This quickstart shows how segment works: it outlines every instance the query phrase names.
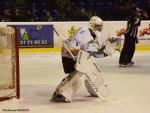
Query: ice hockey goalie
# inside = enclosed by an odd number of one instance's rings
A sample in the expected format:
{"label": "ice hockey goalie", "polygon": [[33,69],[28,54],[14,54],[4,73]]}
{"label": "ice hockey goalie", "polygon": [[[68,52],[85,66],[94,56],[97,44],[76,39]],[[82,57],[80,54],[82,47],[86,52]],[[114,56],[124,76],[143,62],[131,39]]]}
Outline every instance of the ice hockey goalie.
{"label": "ice hockey goalie", "polygon": [[[101,75],[101,71],[98,66],[95,60],[96,59],[102,58],[111,55],[117,50],[120,45],[120,39],[114,37],[110,37],[106,39],[101,38],[100,33],[102,31],[103,27],[103,23],[102,19],[96,16],[95,16],[90,19],[88,27],[83,27],[78,30],[72,37],[67,40],[65,40],[63,45],[61,54],[62,56],[62,62],[64,70],[64,72],[69,75],[68,76],[64,78],[60,84],[59,84],[55,90],[51,100],[53,102],[63,102],[67,103],[72,101],[72,97],[84,83],[87,90],[91,96],[98,97],[103,100],[104,95],[102,94],[101,89],[105,87],[104,81]],[[71,54],[70,56],[70,51],[73,55],[74,57],[73,59]]]}

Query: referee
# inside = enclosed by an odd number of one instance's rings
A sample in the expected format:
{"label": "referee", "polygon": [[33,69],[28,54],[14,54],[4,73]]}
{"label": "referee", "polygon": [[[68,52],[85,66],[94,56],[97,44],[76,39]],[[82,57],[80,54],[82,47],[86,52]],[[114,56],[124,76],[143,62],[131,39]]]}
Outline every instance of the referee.
{"label": "referee", "polygon": [[127,66],[132,65],[135,63],[132,60],[135,50],[135,46],[137,42],[138,43],[137,35],[138,33],[138,27],[140,26],[141,22],[141,16],[142,14],[140,9],[136,7],[133,7],[131,11],[131,14],[128,19],[127,23],[127,27],[125,32],[125,36],[123,48],[120,55],[119,64],[120,67],[124,67]]}

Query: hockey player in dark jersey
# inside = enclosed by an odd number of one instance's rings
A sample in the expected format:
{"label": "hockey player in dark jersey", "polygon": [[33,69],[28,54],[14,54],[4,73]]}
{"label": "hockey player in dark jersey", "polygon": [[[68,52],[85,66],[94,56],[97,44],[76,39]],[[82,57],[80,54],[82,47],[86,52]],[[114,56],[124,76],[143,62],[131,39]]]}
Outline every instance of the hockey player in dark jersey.
{"label": "hockey player in dark jersey", "polygon": [[142,10],[136,7],[133,7],[131,13],[131,14],[128,19],[127,22],[127,27],[125,32],[125,36],[123,48],[120,55],[119,64],[120,67],[130,66],[134,64],[134,61],[133,63],[132,59],[134,55],[136,43],[138,43],[138,39],[137,36],[138,32],[138,28],[141,24],[142,12]]}

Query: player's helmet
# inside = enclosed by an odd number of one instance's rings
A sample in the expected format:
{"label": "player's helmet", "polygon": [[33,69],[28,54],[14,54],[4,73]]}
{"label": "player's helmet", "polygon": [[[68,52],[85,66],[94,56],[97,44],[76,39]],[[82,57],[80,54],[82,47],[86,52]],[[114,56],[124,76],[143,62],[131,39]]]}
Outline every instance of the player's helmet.
{"label": "player's helmet", "polygon": [[141,17],[142,14],[142,10],[139,8],[134,6],[131,10],[131,13],[136,16]]}
{"label": "player's helmet", "polygon": [[137,12],[141,12],[142,10],[140,8],[136,7],[132,7],[132,9],[130,10]]}
{"label": "player's helmet", "polygon": [[94,16],[90,19],[89,24],[90,28],[100,31],[102,31],[103,27],[103,23],[102,19],[97,16]]}

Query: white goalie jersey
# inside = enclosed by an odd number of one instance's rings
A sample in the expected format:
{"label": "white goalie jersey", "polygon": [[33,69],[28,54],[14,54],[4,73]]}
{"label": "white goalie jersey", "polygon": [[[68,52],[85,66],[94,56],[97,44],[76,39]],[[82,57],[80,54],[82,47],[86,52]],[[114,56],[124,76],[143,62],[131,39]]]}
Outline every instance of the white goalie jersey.
{"label": "white goalie jersey", "polygon": [[[110,55],[112,55],[116,49],[117,49],[119,45],[120,47],[120,42],[117,38],[113,37],[111,37],[111,36],[106,39],[100,36],[100,32],[98,31],[94,32],[90,31],[91,30],[87,27],[83,27],[79,29],[71,38],[64,41],[64,42],[70,50],[76,57],[77,55],[77,51],[75,55],[74,52],[76,50],[81,50],[85,51],[89,53],[95,57],[99,58],[100,57],[104,57]],[[62,52],[62,56],[65,57],[72,57],[66,52]],[[91,34],[94,33],[94,35]]]}
{"label": "white goalie jersey", "polygon": [[[100,38],[100,33],[97,33],[96,31],[95,35],[96,35],[94,40],[94,38],[91,34],[91,32],[89,28],[87,27],[83,27],[79,29],[71,38],[64,41],[64,42],[70,50],[83,50],[89,52],[97,52],[104,44],[104,42],[101,38],[101,41],[97,40]],[[66,54],[62,53],[62,56],[66,56]]]}

